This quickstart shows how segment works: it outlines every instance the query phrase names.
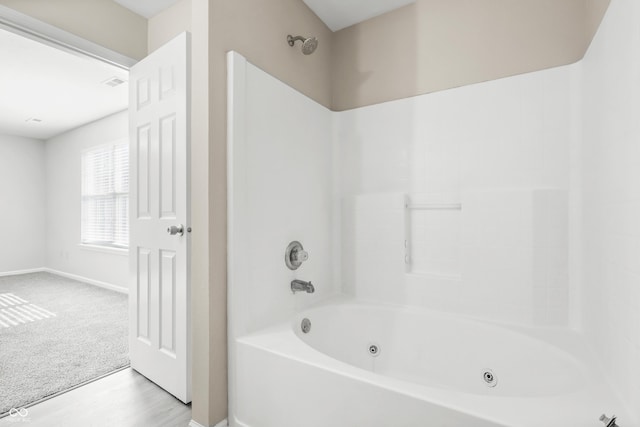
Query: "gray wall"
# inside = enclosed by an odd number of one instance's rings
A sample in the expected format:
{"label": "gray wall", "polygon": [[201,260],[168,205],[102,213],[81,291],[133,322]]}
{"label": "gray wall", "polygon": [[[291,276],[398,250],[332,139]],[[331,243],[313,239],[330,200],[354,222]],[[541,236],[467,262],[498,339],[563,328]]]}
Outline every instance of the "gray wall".
{"label": "gray wall", "polygon": [[0,134],[0,221],[2,233],[0,240],[0,274],[3,273],[44,267],[45,261],[45,150],[43,141]]}

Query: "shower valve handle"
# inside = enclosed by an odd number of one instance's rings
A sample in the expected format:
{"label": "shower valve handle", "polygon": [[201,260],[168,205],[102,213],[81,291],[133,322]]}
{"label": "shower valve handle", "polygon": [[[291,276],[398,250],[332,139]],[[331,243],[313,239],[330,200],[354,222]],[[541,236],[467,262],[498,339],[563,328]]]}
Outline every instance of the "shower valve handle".
{"label": "shower valve handle", "polygon": [[292,259],[297,262],[301,263],[308,260],[309,258],[308,252],[302,249],[297,249],[299,250],[294,250],[292,253]]}

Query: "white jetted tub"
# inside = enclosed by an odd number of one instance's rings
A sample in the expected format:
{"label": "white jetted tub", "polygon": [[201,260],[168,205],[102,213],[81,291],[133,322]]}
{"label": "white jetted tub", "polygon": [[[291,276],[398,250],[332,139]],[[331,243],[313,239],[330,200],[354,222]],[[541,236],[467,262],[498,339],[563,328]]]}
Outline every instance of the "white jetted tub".
{"label": "white jetted tub", "polygon": [[[579,337],[566,331],[510,327],[417,309],[369,304],[340,300],[302,312],[291,322],[236,340],[235,399],[230,425],[246,427],[514,427],[602,427],[599,415],[617,413],[620,427],[636,426],[595,367]],[[304,333],[302,323],[311,327]]]}

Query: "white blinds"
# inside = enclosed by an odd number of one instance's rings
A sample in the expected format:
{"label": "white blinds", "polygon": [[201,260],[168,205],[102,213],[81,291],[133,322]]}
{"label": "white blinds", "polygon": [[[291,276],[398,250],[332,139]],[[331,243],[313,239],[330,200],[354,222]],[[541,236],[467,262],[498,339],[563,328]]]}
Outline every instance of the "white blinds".
{"label": "white blinds", "polygon": [[82,155],[82,202],[81,242],[86,244],[119,247],[124,248],[128,247],[129,239],[128,203],[129,183],[129,155],[127,142],[119,142],[85,151]]}

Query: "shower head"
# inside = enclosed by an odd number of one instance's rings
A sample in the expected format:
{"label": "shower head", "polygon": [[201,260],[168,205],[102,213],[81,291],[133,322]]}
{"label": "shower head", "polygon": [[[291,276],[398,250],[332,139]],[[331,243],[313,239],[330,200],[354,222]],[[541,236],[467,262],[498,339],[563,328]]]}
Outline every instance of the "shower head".
{"label": "shower head", "polygon": [[299,40],[303,42],[302,47],[302,53],[305,55],[309,55],[313,53],[316,49],[318,45],[318,39],[315,37],[310,37],[308,38],[300,36],[295,36],[287,35],[287,41],[290,46],[294,46],[295,42]]}

